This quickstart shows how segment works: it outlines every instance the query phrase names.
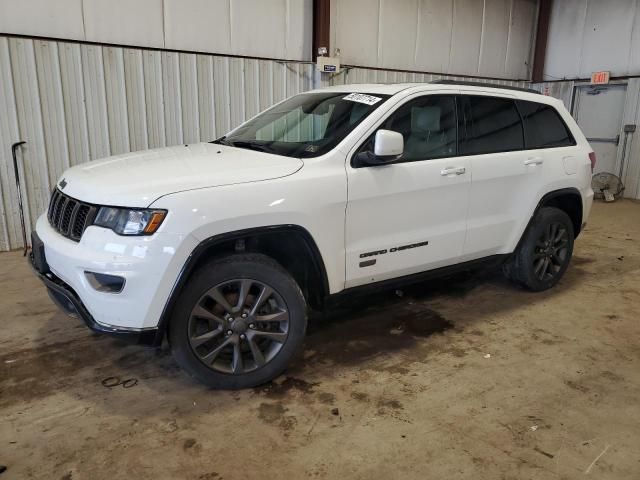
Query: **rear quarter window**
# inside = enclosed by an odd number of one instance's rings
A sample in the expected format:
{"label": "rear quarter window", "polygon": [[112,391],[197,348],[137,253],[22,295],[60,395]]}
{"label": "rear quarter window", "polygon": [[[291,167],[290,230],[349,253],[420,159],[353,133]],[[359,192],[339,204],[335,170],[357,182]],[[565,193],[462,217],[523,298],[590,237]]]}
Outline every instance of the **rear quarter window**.
{"label": "rear quarter window", "polygon": [[524,122],[525,138],[525,149],[534,149],[561,147],[577,145],[569,129],[557,111],[552,107],[548,105],[529,101],[516,101],[517,105]]}

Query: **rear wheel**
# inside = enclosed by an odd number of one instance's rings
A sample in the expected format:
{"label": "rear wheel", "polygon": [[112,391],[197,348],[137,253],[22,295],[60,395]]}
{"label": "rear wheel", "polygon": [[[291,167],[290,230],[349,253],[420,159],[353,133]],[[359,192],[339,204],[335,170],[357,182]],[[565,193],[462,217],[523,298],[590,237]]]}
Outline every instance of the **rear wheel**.
{"label": "rear wheel", "polygon": [[194,274],[179,300],[170,325],[169,338],[174,356],[181,367],[201,382],[216,388],[231,389],[252,387],[267,382],[283,372],[293,357],[301,350],[306,330],[306,307],[304,298],[296,282],[280,265],[266,256],[254,254],[244,254],[225,257],[209,263]]}
{"label": "rear wheel", "polygon": [[572,255],[574,239],[574,233],[573,224],[569,216],[562,210],[551,207],[544,207],[537,212],[515,253],[505,266],[505,273],[512,280],[533,291],[541,291],[553,287],[560,279],[568,267]]}

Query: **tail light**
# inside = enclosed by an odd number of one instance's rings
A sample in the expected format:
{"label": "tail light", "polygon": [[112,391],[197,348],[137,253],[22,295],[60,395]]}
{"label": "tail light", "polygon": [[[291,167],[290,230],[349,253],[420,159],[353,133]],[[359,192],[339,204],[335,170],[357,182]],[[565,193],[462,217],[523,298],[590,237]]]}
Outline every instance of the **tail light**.
{"label": "tail light", "polygon": [[596,162],[596,155],[593,151],[589,153],[589,157],[591,164],[591,172],[593,173],[595,168]]}

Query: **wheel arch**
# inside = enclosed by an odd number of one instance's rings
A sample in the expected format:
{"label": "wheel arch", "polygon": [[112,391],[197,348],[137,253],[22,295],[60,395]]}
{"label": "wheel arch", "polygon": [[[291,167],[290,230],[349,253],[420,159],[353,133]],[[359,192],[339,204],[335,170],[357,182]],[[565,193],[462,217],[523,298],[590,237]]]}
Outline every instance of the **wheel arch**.
{"label": "wheel arch", "polygon": [[582,196],[577,188],[563,188],[546,193],[539,201],[532,215],[532,219],[540,208],[547,207],[554,207],[566,212],[572,221],[574,230],[574,238],[577,238],[580,233],[582,228],[583,212],[583,207]]}
{"label": "wheel arch", "polygon": [[577,188],[570,187],[568,188],[562,188],[545,193],[540,199],[533,210],[525,228],[524,228],[512,253],[517,252],[533,220],[540,209],[544,207],[555,207],[565,212],[569,217],[573,226],[573,236],[575,241],[582,229],[582,196]]}
{"label": "wheel arch", "polygon": [[240,252],[265,254],[281,264],[293,277],[300,286],[309,305],[315,308],[321,308],[329,292],[328,278],[322,256],[313,237],[305,228],[298,225],[287,224],[260,227],[228,232],[210,237],[200,242],[192,251],[180,271],[160,316],[155,342],[156,347],[162,343],[175,305],[189,278],[200,266],[213,259],[224,255]]}
{"label": "wheel arch", "polygon": [[560,209],[567,213],[572,221],[574,232],[574,239],[578,237],[582,227],[583,210],[582,197],[577,188],[570,187],[554,190],[546,193],[540,199],[533,210],[524,230],[522,231],[519,239],[513,251],[516,252],[520,246],[535,217],[536,213],[543,207],[555,207]]}

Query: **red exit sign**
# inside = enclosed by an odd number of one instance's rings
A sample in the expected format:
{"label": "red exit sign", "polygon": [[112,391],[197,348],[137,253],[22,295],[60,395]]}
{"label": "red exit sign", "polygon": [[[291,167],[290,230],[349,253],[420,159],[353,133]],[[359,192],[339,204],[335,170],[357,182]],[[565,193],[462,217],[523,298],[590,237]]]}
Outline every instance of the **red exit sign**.
{"label": "red exit sign", "polygon": [[594,84],[608,84],[610,79],[610,72],[608,71],[598,71],[600,72],[596,72],[592,73],[591,78],[591,83]]}

